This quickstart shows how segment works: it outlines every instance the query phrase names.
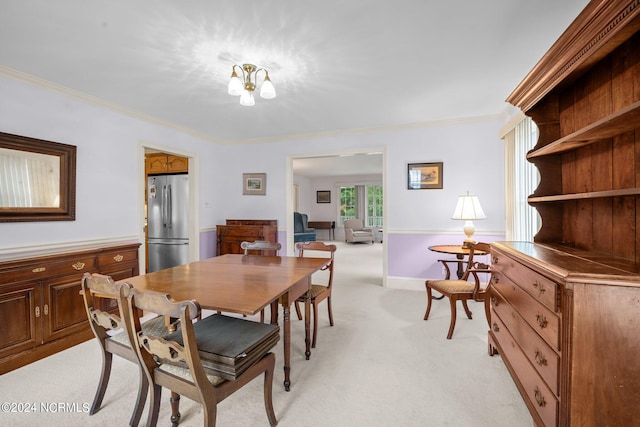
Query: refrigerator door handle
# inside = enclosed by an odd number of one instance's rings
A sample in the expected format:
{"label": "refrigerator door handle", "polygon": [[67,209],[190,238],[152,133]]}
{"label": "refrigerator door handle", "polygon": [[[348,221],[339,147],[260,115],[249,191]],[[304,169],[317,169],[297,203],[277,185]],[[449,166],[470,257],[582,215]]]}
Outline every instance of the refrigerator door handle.
{"label": "refrigerator door handle", "polygon": [[162,189],[162,202],[161,209],[162,221],[163,227],[167,228],[166,227],[166,212],[167,188],[165,184]]}
{"label": "refrigerator door handle", "polygon": [[167,204],[166,202],[167,208],[168,224],[167,228],[172,228],[172,213],[173,209],[172,202],[172,186],[168,184],[167,189]]}

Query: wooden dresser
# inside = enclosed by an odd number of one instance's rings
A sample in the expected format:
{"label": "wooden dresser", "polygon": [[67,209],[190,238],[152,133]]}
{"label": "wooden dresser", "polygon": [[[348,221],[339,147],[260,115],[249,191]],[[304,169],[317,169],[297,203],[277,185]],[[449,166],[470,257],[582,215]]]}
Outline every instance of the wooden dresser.
{"label": "wooden dresser", "polygon": [[[109,275],[118,280],[138,275],[138,243],[48,256],[10,261],[0,263],[0,323],[2,331],[0,335],[0,374],[10,371],[77,344],[93,337],[88,322],[80,290],[80,279],[85,272],[98,272]],[[113,300],[104,300],[104,308],[118,309]]]}
{"label": "wooden dresser", "polygon": [[[263,240],[275,243],[278,241],[277,220],[259,220],[227,219],[225,225],[216,225],[216,237],[217,241],[216,250],[216,255],[231,254],[240,254],[244,253],[240,246],[243,241],[250,241]],[[274,250],[272,254],[267,251],[264,252],[268,255],[276,255]]]}
{"label": "wooden dresser", "polygon": [[539,130],[539,140],[527,157],[540,171],[540,184],[527,201],[540,213],[542,225],[533,242],[497,242],[492,245],[492,263],[495,271],[491,287],[491,328],[489,332],[489,353],[500,354],[524,398],[536,425],[555,426],[640,426],[640,237],[640,53],[640,0],[591,1],[507,100],[533,119]]}

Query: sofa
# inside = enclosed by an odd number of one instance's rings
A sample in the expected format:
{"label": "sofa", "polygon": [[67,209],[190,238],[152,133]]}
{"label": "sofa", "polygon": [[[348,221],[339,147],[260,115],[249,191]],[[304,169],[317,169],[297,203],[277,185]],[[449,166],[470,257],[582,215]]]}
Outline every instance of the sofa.
{"label": "sofa", "polygon": [[298,212],[294,212],[294,243],[299,242],[303,242],[316,241],[316,231],[312,228],[308,228],[308,218],[307,214],[303,214]]}
{"label": "sofa", "polygon": [[358,219],[344,220],[345,241],[353,243],[360,242],[374,242],[374,234],[372,228],[364,228],[362,220]]}

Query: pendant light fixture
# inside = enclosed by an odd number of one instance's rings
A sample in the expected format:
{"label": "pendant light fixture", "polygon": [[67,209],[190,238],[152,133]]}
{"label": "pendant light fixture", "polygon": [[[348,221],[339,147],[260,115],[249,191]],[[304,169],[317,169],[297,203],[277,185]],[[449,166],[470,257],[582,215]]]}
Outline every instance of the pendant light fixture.
{"label": "pendant light fixture", "polygon": [[[276,97],[275,89],[269,77],[268,71],[263,68],[259,68],[252,64],[243,64],[242,66],[238,65],[233,65],[231,78],[228,85],[228,93],[233,96],[240,96],[240,104],[244,106],[251,106],[255,105],[254,92],[257,86],[257,76],[259,72],[263,71],[265,76],[260,86],[260,96],[265,99],[272,99]],[[239,77],[237,69],[241,70],[242,78]]]}

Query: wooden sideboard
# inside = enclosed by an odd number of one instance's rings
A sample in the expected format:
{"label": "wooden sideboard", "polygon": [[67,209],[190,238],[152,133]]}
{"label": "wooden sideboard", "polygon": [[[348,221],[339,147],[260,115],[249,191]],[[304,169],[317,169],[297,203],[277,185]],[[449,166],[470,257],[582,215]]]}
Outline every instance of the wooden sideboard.
{"label": "wooden sideboard", "polygon": [[489,332],[489,354],[500,353],[523,397],[537,426],[640,426],[640,361],[640,234],[639,163],[640,143],[640,0],[594,0],[589,3],[507,100],[531,117],[538,127],[539,140],[527,156],[540,172],[540,183],[528,201],[541,214],[541,228],[532,242],[499,242],[492,245],[492,262],[495,272],[491,286],[491,328]]}
{"label": "wooden sideboard", "polygon": [[[244,253],[240,246],[243,241],[251,241],[262,240],[274,243],[278,243],[277,228],[277,220],[257,220],[227,219],[225,225],[216,225],[216,237],[217,241],[216,250],[216,255],[231,254],[240,254]],[[276,255],[275,251],[265,251],[265,255]]]}
{"label": "wooden sideboard", "polygon": [[[109,275],[118,280],[138,275],[138,252],[139,244],[117,246],[4,262],[0,263],[0,322],[2,329],[0,336],[0,375],[70,347],[93,337],[88,322],[80,290],[80,279],[85,272],[98,272]],[[113,300],[103,300],[103,308],[118,309]]]}

